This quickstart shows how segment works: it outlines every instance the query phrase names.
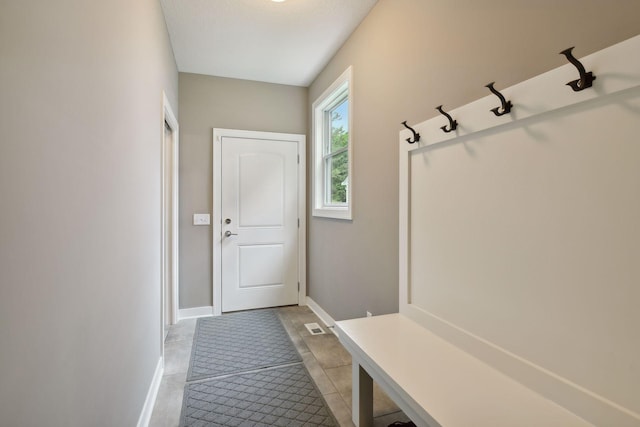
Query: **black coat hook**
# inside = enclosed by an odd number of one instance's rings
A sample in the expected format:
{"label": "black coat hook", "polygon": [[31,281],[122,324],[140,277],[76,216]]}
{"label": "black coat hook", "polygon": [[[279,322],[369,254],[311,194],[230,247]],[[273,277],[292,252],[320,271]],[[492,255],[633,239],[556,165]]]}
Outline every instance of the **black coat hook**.
{"label": "black coat hook", "polygon": [[456,129],[458,124],[456,120],[453,120],[451,116],[444,111],[442,109],[442,105],[439,106],[435,108],[442,114],[447,117],[449,121],[450,127],[448,130],[445,125],[440,128],[446,133],[448,133]]}
{"label": "black coat hook", "polygon": [[415,131],[414,129],[408,126],[406,121],[403,121],[402,124],[413,133],[413,142],[410,137],[405,140],[410,144],[421,141],[420,140],[420,134],[416,132]]}
{"label": "black coat hook", "polygon": [[566,56],[567,60],[571,63],[578,69],[580,76],[578,80],[571,81],[567,83],[573,90],[577,92],[592,86],[593,81],[597,77],[591,72],[587,72],[582,64],[573,56],[572,51],[575,47],[571,47],[559,53]]}
{"label": "black coat hook", "polygon": [[500,99],[502,111],[499,111],[501,107],[496,107],[490,110],[497,116],[501,116],[510,112],[513,106],[511,101],[507,101],[501,93],[494,88],[495,82],[491,82],[485,86],[494,94]]}

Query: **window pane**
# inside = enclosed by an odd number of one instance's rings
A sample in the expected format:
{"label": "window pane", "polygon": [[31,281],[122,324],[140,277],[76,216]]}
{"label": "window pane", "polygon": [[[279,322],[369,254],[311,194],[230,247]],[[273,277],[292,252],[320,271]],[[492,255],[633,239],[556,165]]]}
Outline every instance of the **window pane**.
{"label": "window pane", "polygon": [[348,151],[344,151],[336,155],[330,157],[326,159],[325,167],[326,187],[326,203],[330,205],[342,205],[347,203],[348,181],[347,183],[348,171]]}
{"label": "window pane", "polygon": [[348,98],[345,98],[342,102],[332,109],[330,111],[330,118],[331,144],[329,153],[342,148],[347,147],[348,141],[348,134],[349,130],[348,125]]}

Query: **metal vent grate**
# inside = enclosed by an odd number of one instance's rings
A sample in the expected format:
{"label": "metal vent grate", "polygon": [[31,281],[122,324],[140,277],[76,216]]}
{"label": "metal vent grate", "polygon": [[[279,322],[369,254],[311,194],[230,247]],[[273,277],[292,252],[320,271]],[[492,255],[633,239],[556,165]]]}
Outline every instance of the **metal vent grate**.
{"label": "metal vent grate", "polygon": [[327,333],[323,330],[323,329],[318,323],[309,323],[305,324],[306,329],[307,328],[311,335],[318,335]]}

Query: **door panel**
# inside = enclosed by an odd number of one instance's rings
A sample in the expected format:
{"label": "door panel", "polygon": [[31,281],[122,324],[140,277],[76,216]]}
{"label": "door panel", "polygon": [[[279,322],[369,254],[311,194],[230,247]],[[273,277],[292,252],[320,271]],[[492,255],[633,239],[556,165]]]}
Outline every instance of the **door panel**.
{"label": "door panel", "polygon": [[284,166],[285,160],[284,156],[278,153],[253,153],[240,155],[239,160],[239,213],[239,227],[284,227]]}
{"label": "door panel", "polygon": [[283,263],[284,253],[284,245],[280,244],[271,245],[239,246],[239,264],[243,267],[240,271],[239,282],[239,287],[244,288],[264,286],[277,286],[284,283],[284,267]]}
{"label": "door panel", "polygon": [[298,303],[298,188],[297,143],[292,141],[264,140],[245,138],[223,137],[221,141],[221,209],[222,227],[221,246],[222,312],[294,304]]}

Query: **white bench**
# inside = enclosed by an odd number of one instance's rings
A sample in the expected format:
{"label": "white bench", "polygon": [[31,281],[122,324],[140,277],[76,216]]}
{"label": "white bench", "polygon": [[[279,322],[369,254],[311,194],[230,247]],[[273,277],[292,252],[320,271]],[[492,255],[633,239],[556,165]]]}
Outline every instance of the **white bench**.
{"label": "white bench", "polygon": [[380,316],[336,322],[336,328],[341,342],[353,357],[353,379],[352,410],[355,426],[373,426],[373,379],[418,426],[437,427],[584,427],[593,425],[449,343],[402,314],[391,314]]}

